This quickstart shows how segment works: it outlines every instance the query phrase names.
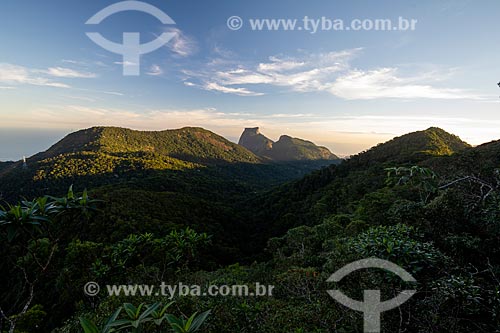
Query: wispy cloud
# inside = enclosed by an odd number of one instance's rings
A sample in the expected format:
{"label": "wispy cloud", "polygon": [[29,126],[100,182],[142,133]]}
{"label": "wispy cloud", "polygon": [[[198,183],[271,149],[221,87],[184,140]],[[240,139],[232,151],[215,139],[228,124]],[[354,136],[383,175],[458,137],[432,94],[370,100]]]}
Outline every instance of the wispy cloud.
{"label": "wispy cloud", "polygon": [[[245,65],[226,59],[213,59],[203,71],[183,71],[191,81],[196,80],[200,82],[197,86],[206,89],[207,85],[218,87],[218,91],[225,90],[229,93],[233,92],[238,95],[253,96],[263,95],[264,93],[250,90],[246,85],[265,85],[283,87],[296,91],[304,92],[321,90],[331,76],[348,68],[350,60],[359,53],[362,49],[353,49],[337,52],[332,52],[315,54],[305,53],[298,57],[271,56],[268,61],[250,65]],[[250,93],[241,95],[241,88]]]}
{"label": "wispy cloud", "polygon": [[103,94],[118,96],[124,96],[124,94],[119,92],[111,91],[102,91]]}
{"label": "wispy cloud", "polygon": [[179,29],[177,28],[169,28],[165,31],[176,35],[165,45],[173,52],[177,55],[182,57],[186,57],[195,54],[198,50],[198,44],[196,40]]}
{"label": "wispy cloud", "polygon": [[68,68],[60,67],[51,67],[45,72],[49,75],[54,77],[69,78],[94,78],[98,75],[94,73],[84,72]]}
{"label": "wispy cloud", "polygon": [[[63,59],[59,62],[64,66],[68,66],[77,67],[81,69],[83,69],[88,73],[92,70],[96,68],[96,67],[100,69],[109,68],[109,64],[104,63],[103,61],[97,60],[85,60]],[[100,56],[102,55],[96,54],[96,56]]]}
{"label": "wispy cloud", "polygon": [[470,92],[461,89],[443,88],[435,87],[429,84],[424,83],[421,77],[416,76],[403,77],[398,75],[398,68],[383,68],[370,71],[352,70],[338,78],[332,83],[328,85],[327,90],[334,95],[349,100],[362,99],[362,100],[383,98],[402,99],[414,99],[418,98],[437,99],[481,99],[481,97]]}
{"label": "wispy cloud", "polygon": [[116,61],[118,62],[113,62],[114,64],[122,66],[133,66],[137,65],[137,63],[128,61],[122,62],[120,62]]}
{"label": "wispy cloud", "polygon": [[116,96],[124,96],[126,95],[120,92],[114,91],[99,90],[83,88],[74,88],[74,90],[86,92],[90,93],[94,96],[96,96],[96,94],[102,94]]}
{"label": "wispy cloud", "polygon": [[258,68],[260,71],[267,72],[281,72],[287,70],[291,70],[305,66],[306,64],[304,61],[288,60],[281,59],[277,57],[271,57],[269,58],[270,62],[266,63],[263,63],[259,64]]}
{"label": "wispy cloud", "polygon": [[146,74],[152,76],[159,76],[163,74],[163,70],[162,69],[159,65],[155,64],[151,66],[149,70]]}
{"label": "wispy cloud", "polygon": [[261,93],[257,93],[249,90],[245,88],[234,88],[223,86],[220,85],[215,82],[210,82],[210,83],[205,84],[204,89],[209,90],[219,91],[224,93],[228,93],[240,95],[245,96],[258,96],[263,94]]}
{"label": "wispy cloud", "polygon": [[74,60],[67,59],[63,59],[60,61],[64,63],[75,64],[80,64],[81,62]]}
{"label": "wispy cloud", "polygon": [[[7,115],[4,120],[6,125],[14,127],[19,125],[28,126],[32,123],[37,126],[43,123],[55,128],[76,128],[89,127],[98,125],[109,126],[124,126],[137,129],[148,129],[157,130],[171,128],[177,128],[187,126],[203,126],[215,128],[226,127],[234,127],[238,132],[242,123],[250,125],[249,121],[243,119],[249,116],[233,113],[227,114],[212,108],[200,109],[167,109],[145,110],[134,111],[126,109],[98,107],[92,107],[83,105],[69,104],[67,105],[54,105],[39,107],[27,113],[14,115]],[[35,123],[34,119],[33,114],[37,115]]]}
{"label": "wispy cloud", "polygon": [[410,70],[410,74],[403,75],[398,67],[378,68],[367,70],[356,69],[352,65],[353,59],[359,56],[363,49],[357,48],[333,52],[319,53],[308,53],[302,52],[297,56],[272,56],[267,61],[254,64],[243,64],[223,58],[214,59],[201,70],[187,70],[183,71],[189,85],[207,90],[213,90],[245,96],[259,96],[268,92],[265,88],[276,87],[284,88],[293,92],[325,92],[346,100],[393,99],[481,99],[485,97],[470,91],[456,88],[442,87],[436,84],[441,84],[450,78],[454,71],[450,70],[446,71],[433,69],[426,69],[416,65]]}
{"label": "wispy cloud", "polygon": [[53,87],[62,88],[69,88],[70,86],[66,84],[59,82],[55,82],[43,75],[40,70],[35,70],[26,68],[26,67],[4,63],[0,63],[0,82],[10,84],[25,84],[32,85]]}
{"label": "wispy cloud", "polygon": [[[77,128],[101,125],[110,126],[124,126],[132,128],[156,130],[189,126],[197,126],[221,130],[223,135],[238,135],[244,127],[257,126],[264,126],[270,128],[278,127],[282,129],[280,124],[276,124],[275,118],[280,118],[284,123],[289,124],[316,121],[317,117],[311,114],[283,114],[279,113],[258,115],[253,113],[233,112],[223,112],[213,108],[187,109],[157,109],[133,110],[120,108],[96,107],[85,105],[68,103],[70,104],[51,105],[37,107],[31,111],[13,115],[6,115],[3,121],[6,125],[14,127],[23,124],[23,126],[47,124],[54,128]],[[33,117],[34,113],[38,117]]]}
{"label": "wispy cloud", "polygon": [[70,99],[82,101],[87,102],[95,102],[98,101],[94,98],[89,97],[85,96],[67,95],[65,95],[61,96]]}
{"label": "wispy cloud", "polygon": [[[209,91],[215,91],[227,94],[233,94],[241,96],[259,96],[264,94],[248,90],[247,88],[243,88],[241,87],[235,88],[221,85],[215,82],[207,82],[199,86],[202,89]],[[198,85],[191,82],[187,81],[183,83],[187,86],[196,86]]]}

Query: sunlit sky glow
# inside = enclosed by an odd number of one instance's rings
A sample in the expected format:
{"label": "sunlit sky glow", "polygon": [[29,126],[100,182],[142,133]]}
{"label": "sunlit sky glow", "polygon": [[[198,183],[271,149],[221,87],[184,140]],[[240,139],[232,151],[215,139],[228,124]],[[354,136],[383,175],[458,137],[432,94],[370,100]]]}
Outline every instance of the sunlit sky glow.
{"label": "sunlit sky glow", "polygon": [[[179,0],[145,1],[165,11],[177,24],[165,26],[145,13],[129,12],[114,15],[97,27],[83,24],[100,9],[118,1],[102,0],[1,0],[0,8],[0,160],[16,159],[45,149],[64,134],[82,128],[103,125],[155,130],[194,126],[204,127],[235,141],[245,127],[259,126],[264,134],[275,140],[282,133],[309,139],[342,155],[355,153],[400,134],[437,125],[473,144],[478,144],[500,138],[499,70],[500,38],[498,23],[500,4],[497,0],[333,1],[291,1]],[[320,18],[324,16],[334,19],[397,18],[401,16],[418,20],[416,31],[319,31],[315,34],[305,31],[252,31],[247,25],[237,32],[227,29],[226,20],[234,14],[246,20],[252,18]],[[123,32],[141,32],[143,42],[152,40],[165,31],[174,32],[177,36],[161,49],[142,57],[142,75],[138,77],[123,77],[121,56],[102,49],[84,34],[95,30],[110,40],[121,42]],[[36,129],[29,137],[27,129]]]}

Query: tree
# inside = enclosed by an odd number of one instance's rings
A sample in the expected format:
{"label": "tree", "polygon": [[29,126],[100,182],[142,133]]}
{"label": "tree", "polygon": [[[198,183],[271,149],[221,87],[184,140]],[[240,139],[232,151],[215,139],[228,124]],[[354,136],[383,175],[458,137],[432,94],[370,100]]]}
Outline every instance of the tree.
{"label": "tree", "polygon": [[409,185],[409,186],[417,189],[419,194],[420,200],[423,204],[427,203],[432,195],[438,191],[438,177],[431,169],[418,166],[413,166],[411,167],[399,167],[387,168],[387,183],[390,185]]}
{"label": "tree", "polygon": [[[10,279],[13,283],[9,296],[0,303],[0,332],[5,321],[9,326],[9,333],[14,333],[17,323],[28,312],[35,297],[37,287],[41,279],[45,276],[54,260],[54,256],[58,250],[62,235],[60,224],[75,220],[78,216],[87,215],[96,209],[97,200],[91,200],[85,190],[81,196],[75,196],[71,186],[66,196],[59,198],[46,196],[30,201],[24,200],[14,205],[0,206],[0,237],[6,240],[11,246],[1,269],[8,269]],[[10,309],[3,308],[8,304]]]}

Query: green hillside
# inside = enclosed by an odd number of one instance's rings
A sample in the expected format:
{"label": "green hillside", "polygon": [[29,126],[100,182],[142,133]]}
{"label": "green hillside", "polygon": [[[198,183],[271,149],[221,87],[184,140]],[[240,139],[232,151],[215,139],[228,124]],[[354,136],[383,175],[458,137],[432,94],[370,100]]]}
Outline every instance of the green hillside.
{"label": "green hillside", "polygon": [[37,196],[48,190],[55,194],[62,194],[70,184],[80,187],[96,188],[105,185],[134,181],[138,183],[149,177],[159,177],[169,182],[180,174],[188,183],[190,177],[194,179],[207,172],[209,178],[216,174],[221,184],[233,179],[245,189],[271,185],[301,176],[326,164],[306,161],[278,166],[265,165],[261,159],[245,148],[229,141],[213,132],[200,128],[184,128],[176,130],[156,131],[137,131],[123,128],[109,127],[95,127],[70,134],[44,152],[35,155],[27,160],[27,168],[24,168],[22,162],[11,163],[0,169],[1,189],[6,199],[15,199],[21,196]]}
{"label": "green hillside", "polygon": [[439,128],[432,127],[428,129],[407,134],[396,138],[372,148],[363,154],[359,154],[351,159],[361,162],[362,163],[379,162],[386,162],[390,161],[406,163],[421,160],[433,156],[446,156],[470,147],[470,145],[463,141],[458,137]]}
{"label": "green hillside", "polygon": [[255,163],[260,160],[254,154],[242,147],[237,145],[214,133],[204,129],[188,127],[176,130],[154,131],[137,131],[123,128],[111,127],[95,127],[76,132],[69,135],[45,152],[34,157],[37,158],[46,158],[68,153],[87,151],[92,152],[101,152],[111,154],[136,153],[148,153],[176,158],[188,161],[221,163],[226,162],[240,162]]}
{"label": "green hillside", "polygon": [[280,161],[307,160],[335,160],[339,158],[330,152],[327,148],[315,145],[315,144],[309,141],[291,137],[283,134],[278,141],[273,144],[273,148],[271,154],[273,160]]}
{"label": "green hillside", "polygon": [[[58,199],[46,198],[33,203],[25,201],[11,211],[0,210],[0,226],[13,226],[21,220],[19,235],[7,228],[1,229],[0,270],[10,273],[0,275],[2,290],[0,306],[15,314],[29,295],[19,267],[26,267],[39,280],[29,312],[19,318],[19,329],[38,326],[37,332],[61,332],[81,333],[80,317],[102,324],[124,303],[147,304],[166,301],[158,296],[88,298],[81,291],[86,282],[155,284],[244,285],[254,289],[255,283],[276,286],[272,297],[175,297],[172,311],[189,314],[211,310],[202,331],[212,333],[255,332],[297,333],[362,332],[362,315],[334,302],[325,291],[337,286],[356,299],[363,299],[361,290],[380,289],[386,300],[410,286],[381,271],[352,275],[348,281],[333,285],[325,281],[339,268],[356,260],[372,257],[388,260],[408,270],[416,279],[417,294],[398,309],[383,314],[382,332],[495,332],[500,326],[500,295],[498,288],[500,267],[500,141],[473,147],[437,127],[396,138],[342,162],[313,172],[295,181],[304,170],[293,164],[224,161],[214,163],[205,155],[203,159],[173,157],[163,148],[174,144],[151,144],[154,140],[143,134],[124,140],[92,132],[84,134],[96,140],[82,140],[77,137],[29,160],[28,169],[15,168],[0,179],[0,189],[21,184],[36,191],[48,193],[74,182],[91,186],[91,199],[73,194]],[[55,249],[50,267],[41,274],[35,260],[47,260],[51,248]],[[154,331],[152,322],[144,321],[145,331]],[[17,219],[17,211],[30,212]],[[52,209],[37,209],[45,203]]]}
{"label": "green hillside", "polygon": [[[98,226],[107,223],[115,226],[120,225],[126,230],[166,232],[173,229],[188,225],[196,226],[198,230],[210,232],[214,237],[213,253],[219,263],[235,260],[248,250],[248,244],[240,243],[241,237],[235,235],[247,232],[240,216],[241,207],[250,195],[290,180],[299,178],[305,174],[321,166],[313,161],[279,164],[265,164],[250,151],[211,132],[200,128],[187,128],[157,132],[135,131],[121,128],[95,127],[70,134],[47,150],[28,159],[26,167],[20,162],[10,164],[0,175],[0,191],[3,200],[14,202],[21,197],[34,197],[46,194],[63,195],[71,185],[79,189],[89,188],[94,196],[105,198],[109,209],[94,221]],[[159,218],[157,209],[146,205],[128,205],[131,191],[135,198],[156,198],[156,206],[169,209]],[[96,234],[104,241],[113,241],[122,236],[124,231],[120,229],[117,236],[112,232]],[[112,211],[120,211],[120,214],[108,214]],[[228,237],[227,232],[234,233]]]}

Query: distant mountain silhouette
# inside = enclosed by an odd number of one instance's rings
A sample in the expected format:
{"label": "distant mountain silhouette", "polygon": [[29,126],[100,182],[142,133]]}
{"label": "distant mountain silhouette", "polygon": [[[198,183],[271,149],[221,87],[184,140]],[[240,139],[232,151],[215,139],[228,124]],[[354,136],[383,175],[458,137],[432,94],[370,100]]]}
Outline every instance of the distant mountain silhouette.
{"label": "distant mountain silhouette", "polygon": [[326,147],[317,146],[312,142],[297,138],[293,138],[287,135],[282,135],[278,141],[275,142],[260,133],[259,127],[253,128],[246,128],[240,137],[239,144],[261,157],[274,161],[284,162],[289,161],[325,160],[339,160],[339,157],[330,152]]}

